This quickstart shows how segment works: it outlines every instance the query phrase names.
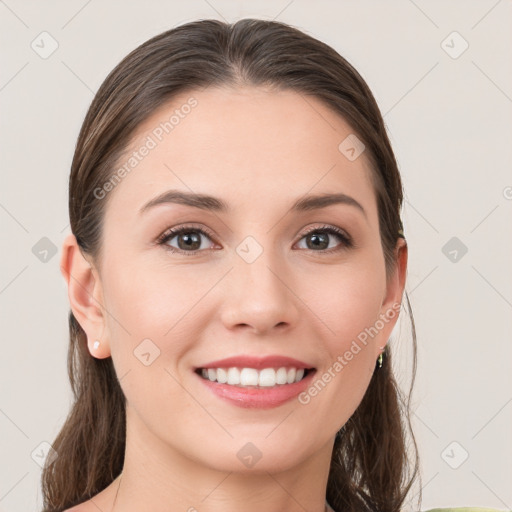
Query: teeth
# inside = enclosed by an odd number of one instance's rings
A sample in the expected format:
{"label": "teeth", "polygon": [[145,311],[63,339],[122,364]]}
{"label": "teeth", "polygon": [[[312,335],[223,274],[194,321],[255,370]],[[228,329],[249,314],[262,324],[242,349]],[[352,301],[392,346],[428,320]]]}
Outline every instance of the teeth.
{"label": "teeth", "polygon": [[254,369],[250,368],[243,368],[240,373],[240,384],[243,386],[253,385],[254,386],[258,385],[258,371]]}
{"label": "teeth", "polygon": [[225,383],[229,380],[228,379],[227,373],[225,369],[219,368],[216,373],[217,373],[217,381],[220,383]]}
{"label": "teeth", "polygon": [[264,369],[259,372],[258,385],[264,387],[271,387],[276,385],[276,374],[275,370],[271,368],[266,368],[268,369]]}
{"label": "teeth", "polygon": [[287,382],[287,372],[286,368],[282,367],[281,369],[280,367],[276,373],[276,383],[279,384],[286,384]]}
{"label": "teeth", "polygon": [[240,371],[236,368],[229,368],[227,373],[228,377],[227,383],[230,385],[236,385],[240,384]]}
{"label": "teeth", "polygon": [[202,369],[201,372],[203,378],[221,383],[226,383],[229,385],[250,386],[271,387],[278,385],[291,384],[295,382],[299,382],[304,377],[305,369],[301,369],[281,367],[276,369],[272,368],[266,368],[258,371],[252,368],[242,368],[230,367],[232,368]]}

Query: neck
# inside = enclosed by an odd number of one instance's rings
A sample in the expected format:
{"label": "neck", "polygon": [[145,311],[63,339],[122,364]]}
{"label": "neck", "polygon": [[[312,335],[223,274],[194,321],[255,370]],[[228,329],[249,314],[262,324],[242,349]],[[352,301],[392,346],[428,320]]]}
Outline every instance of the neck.
{"label": "neck", "polygon": [[264,510],[270,512],[304,512],[325,512],[327,480],[334,439],[308,457],[303,458],[296,466],[280,465],[269,457],[264,465],[264,456],[251,470],[240,471],[241,464],[233,464],[233,468],[217,468],[186,457],[184,453],[153,435],[142,423],[135,421],[127,423],[126,449],[123,471],[113,492],[114,496],[111,512],[133,512],[144,510],[155,512],[167,512],[171,510],[181,510],[189,512],[260,512]]}

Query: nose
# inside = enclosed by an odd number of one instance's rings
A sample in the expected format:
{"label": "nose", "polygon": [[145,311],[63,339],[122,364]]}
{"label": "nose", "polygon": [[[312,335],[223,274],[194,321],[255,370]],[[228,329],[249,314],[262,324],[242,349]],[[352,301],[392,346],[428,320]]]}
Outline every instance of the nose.
{"label": "nose", "polygon": [[221,318],[224,325],[228,330],[246,330],[258,335],[269,334],[276,328],[283,332],[296,325],[299,315],[300,300],[294,292],[293,278],[291,272],[285,271],[267,257],[265,252],[255,261],[249,264],[241,259],[235,262],[234,267],[227,277],[227,290],[221,303]]}

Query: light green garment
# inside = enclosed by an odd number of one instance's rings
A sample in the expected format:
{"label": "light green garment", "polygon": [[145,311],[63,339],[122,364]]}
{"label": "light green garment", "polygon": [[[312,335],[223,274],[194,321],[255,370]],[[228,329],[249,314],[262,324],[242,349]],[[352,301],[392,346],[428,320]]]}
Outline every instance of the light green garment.
{"label": "light green garment", "polygon": [[431,509],[424,512],[504,512],[501,510],[492,508],[470,507],[457,507],[455,508],[441,508]]}
{"label": "light green garment", "polygon": [[[499,509],[492,508],[470,507],[457,507],[453,508],[442,508],[430,509],[423,512],[512,512],[512,511],[506,511]],[[327,510],[330,512],[334,512],[330,506],[326,501]]]}

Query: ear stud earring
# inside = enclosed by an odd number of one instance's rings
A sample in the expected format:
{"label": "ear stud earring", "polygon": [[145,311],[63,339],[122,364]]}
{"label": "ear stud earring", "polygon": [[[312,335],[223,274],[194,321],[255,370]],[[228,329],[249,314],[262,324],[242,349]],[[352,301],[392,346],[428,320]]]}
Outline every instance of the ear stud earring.
{"label": "ear stud earring", "polygon": [[96,340],[93,345],[94,350],[97,350],[100,344],[100,341],[98,340]]}

